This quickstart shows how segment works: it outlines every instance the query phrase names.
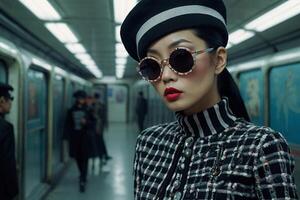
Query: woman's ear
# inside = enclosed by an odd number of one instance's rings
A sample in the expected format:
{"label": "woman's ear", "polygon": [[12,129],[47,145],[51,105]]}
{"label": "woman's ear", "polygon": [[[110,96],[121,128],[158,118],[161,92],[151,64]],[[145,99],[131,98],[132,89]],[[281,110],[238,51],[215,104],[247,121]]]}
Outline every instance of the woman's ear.
{"label": "woman's ear", "polygon": [[227,61],[227,51],[224,47],[220,47],[216,50],[215,57],[216,61],[215,70],[215,74],[217,75],[221,73],[224,69],[226,67]]}

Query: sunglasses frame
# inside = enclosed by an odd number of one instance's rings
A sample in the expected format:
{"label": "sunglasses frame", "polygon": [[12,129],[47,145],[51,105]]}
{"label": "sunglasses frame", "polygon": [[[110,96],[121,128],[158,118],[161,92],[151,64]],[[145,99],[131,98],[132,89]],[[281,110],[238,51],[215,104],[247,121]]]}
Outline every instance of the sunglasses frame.
{"label": "sunglasses frame", "polygon": [[[154,57],[150,56],[145,57],[141,60],[140,61],[137,67],[136,66],[137,71],[142,77],[145,80],[152,83],[157,81],[161,78],[162,72],[163,74],[164,65],[167,65],[172,71],[178,75],[182,76],[190,74],[192,72],[196,65],[195,66],[196,55],[198,55],[204,53],[208,53],[212,52],[215,48],[209,48],[201,50],[195,51],[191,51],[190,49],[183,47],[177,47],[179,48],[175,48],[170,54],[171,56],[174,51],[182,49],[188,51],[191,55],[193,59],[193,63],[194,63],[191,69],[187,72],[182,73],[177,71],[170,65],[169,60],[170,57],[162,60],[160,61]],[[150,80],[144,77],[141,72],[140,70],[140,66],[143,61],[147,59],[149,59],[153,60],[159,64],[160,68],[160,72],[159,76],[155,79],[154,80]]]}

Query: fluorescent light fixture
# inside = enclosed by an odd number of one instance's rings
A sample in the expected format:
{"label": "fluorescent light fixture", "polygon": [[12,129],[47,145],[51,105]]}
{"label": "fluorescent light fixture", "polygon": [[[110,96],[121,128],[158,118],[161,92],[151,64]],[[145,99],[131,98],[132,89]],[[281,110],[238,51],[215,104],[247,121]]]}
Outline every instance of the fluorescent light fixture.
{"label": "fluorescent light fixture", "polygon": [[72,31],[67,24],[63,23],[46,23],[45,25],[48,30],[60,41],[63,43],[77,43],[78,41],[78,39]]}
{"label": "fluorescent light fixture", "polygon": [[47,71],[51,71],[52,68],[51,65],[50,65],[47,63],[38,58],[33,58],[32,61],[33,64],[41,67],[47,70]]}
{"label": "fluorescent light fixture", "polygon": [[226,47],[226,49],[228,49],[232,47],[233,46],[235,46],[231,43],[228,43]]}
{"label": "fluorescent light fixture", "polygon": [[265,30],[282,22],[286,20],[299,14],[300,12],[300,1],[298,0],[288,0],[283,3],[277,7],[257,18],[246,25],[245,28],[249,30],[254,30],[260,32]]}
{"label": "fluorescent light fixture", "polygon": [[100,69],[96,66],[86,66],[88,70],[98,78],[101,78],[103,75],[101,70],[98,70]]}
{"label": "fluorescent light fixture", "polygon": [[116,42],[121,42],[120,31],[121,26],[119,25],[120,26],[116,26],[115,29],[115,34]]}
{"label": "fluorescent light fixture", "polygon": [[17,51],[6,44],[1,42],[0,41],[0,46],[1,48],[6,50],[11,53],[16,54]]}
{"label": "fluorescent light fixture", "polygon": [[244,41],[254,36],[254,32],[247,31],[242,29],[240,29],[234,32],[229,35],[229,43],[233,44],[234,45],[235,45]]}
{"label": "fluorescent light fixture", "polygon": [[90,59],[92,60],[80,60],[80,62],[84,65],[90,65],[91,66],[96,65],[94,61],[95,60]]}
{"label": "fluorescent light fixture", "polygon": [[114,12],[115,22],[121,24],[129,12],[134,6],[137,2],[136,0],[114,0]]}
{"label": "fluorescent light fixture", "polygon": [[123,58],[116,58],[116,64],[122,65],[126,65],[127,61],[127,58],[121,57]]}
{"label": "fluorescent light fixture", "polygon": [[91,56],[89,54],[85,53],[78,53],[80,54],[75,54],[75,57],[81,61],[82,60],[92,60]]}
{"label": "fluorescent light fixture", "polygon": [[85,53],[86,51],[86,50],[82,44],[78,43],[70,43],[65,45],[68,50],[72,53],[74,54],[81,53]]}
{"label": "fluorescent light fixture", "polygon": [[59,14],[50,3],[46,0],[19,0],[22,4],[28,8],[35,16],[42,20],[60,20],[61,18],[61,16]]}
{"label": "fluorescent light fixture", "polygon": [[116,43],[116,47],[115,45],[116,51],[116,57],[127,57],[128,55],[128,54],[125,48],[122,43]]}
{"label": "fluorescent light fixture", "polygon": [[55,73],[58,74],[63,75],[63,76],[67,75],[66,71],[65,71],[62,69],[56,66],[54,69]]}
{"label": "fluorescent light fixture", "polygon": [[119,79],[123,78],[124,74],[124,71],[116,71],[116,77]]}
{"label": "fluorescent light fixture", "polygon": [[125,68],[125,65],[116,65],[116,69],[119,70],[125,70],[126,66]]}

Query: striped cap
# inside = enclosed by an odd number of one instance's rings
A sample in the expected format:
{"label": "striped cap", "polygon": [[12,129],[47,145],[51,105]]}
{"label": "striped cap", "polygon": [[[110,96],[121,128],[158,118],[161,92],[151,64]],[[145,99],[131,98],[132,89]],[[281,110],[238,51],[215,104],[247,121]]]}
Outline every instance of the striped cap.
{"label": "striped cap", "polygon": [[166,35],[175,31],[180,30],[205,26],[214,27],[222,33],[223,39],[223,46],[226,47],[228,40],[228,34],[226,26],[226,9],[222,0],[142,0],[133,8],[124,21],[121,27],[121,38],[124,45],[130,56],[138,61],[146,55],[147,48],[157,40]]}

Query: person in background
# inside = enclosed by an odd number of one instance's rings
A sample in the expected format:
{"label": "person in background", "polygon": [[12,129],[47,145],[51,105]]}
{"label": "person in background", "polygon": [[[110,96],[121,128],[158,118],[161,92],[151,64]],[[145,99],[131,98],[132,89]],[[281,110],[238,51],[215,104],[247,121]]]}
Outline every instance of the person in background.
{"label": "person in background", "polygon": [[68,111],[66,121],[64,134],[66,139],[68,139],[69,143],[69,151],[70,157],[75,159],[80,174],[79,179],[79,188],[80,192],[85,192],[85,190],[87,179],[87,172],[89,152],[89,136],[87,132],[88,124],[88,116],[86,106],[86,96],[87,96],[86,92],[82,90],[78,90],[72,95],[76,100],[74,104]]}
{"label": "person in background", "polygon": [[97,144],[96,139],[97,141],[96,134],[96,119],[95,100],[93,96],[88,95],[86,99],[87,119],[88,123],[87,124],[87,131],[89,139],[89,153],[88,170],[91,175],[94,170],[96,175],[97,173],[98,175],[99,167],[99,162]]}
{"label": "person in background", "polygon": [[17,196],[18,192],[18,182],[16,166],[15,151],[15,146],[14,129],[12,124],[5,120],[5,115],[9,113],[11,108],[11,104],[13,100],[13,98],[9,92],[14,90],[9,84],[0,83],[0,200],[12,200]]}
{"label": "person in background", "polygon": [[143,129],[144,131],[144,120],[146,116],[148,109],[148,104],[146,99],[145,99],[142,91],[141,90],[138,94],[137,102],[136,103],[136,107],[135,109],[137,117],[139,130],[141,132]]}
{"label": "person in background", "polygon": [[106,108],[105,104],[101,101],[101,97],[99,93],[95,93],[94,95],[95,101],[95,105],[94,105],[96,117],[96,137],[97,151],[102,164],[106,164],[107,161],[111,159],[112,159],[112,157],[108,155],[107,149],[106,146],[104,139],[104,129],[107,129],[108,125]]}
{"label": "person in background", "polygon": [[226,8],[223,0],[141,0],[128,15],[121,26],[121,35],[122,41],[129,54],[139,62],[138,69],[141,76],[151,84],[168,108],[175,113],[177,120],[173,122],[165,123],[150,127],[141,132],[137,140],[134,167],[135,183],[135,200],[171,199],[182,200],[233,200],[261,200],[298,199],[295,182],[293,175],[295,162],[290,153],[290,148],[282,134],[268,127],[262,127],[251,123],[239,90],[231,75],[226,67],[228,35],[226,20]]}

